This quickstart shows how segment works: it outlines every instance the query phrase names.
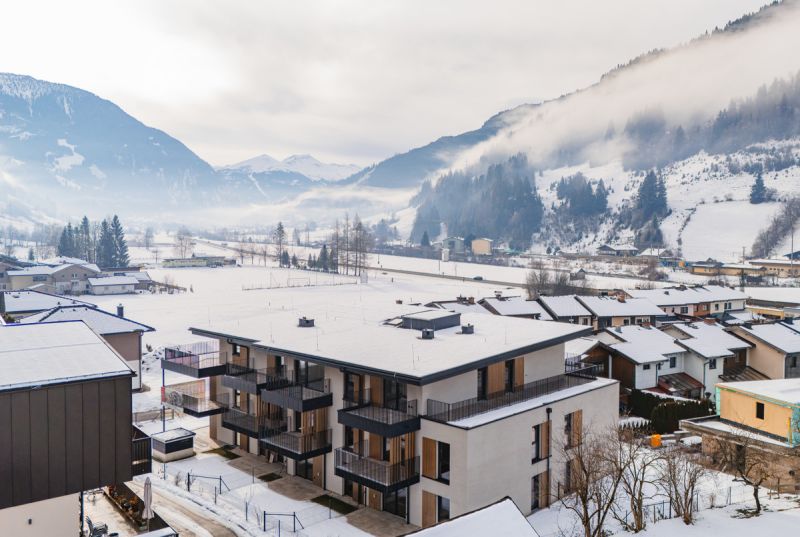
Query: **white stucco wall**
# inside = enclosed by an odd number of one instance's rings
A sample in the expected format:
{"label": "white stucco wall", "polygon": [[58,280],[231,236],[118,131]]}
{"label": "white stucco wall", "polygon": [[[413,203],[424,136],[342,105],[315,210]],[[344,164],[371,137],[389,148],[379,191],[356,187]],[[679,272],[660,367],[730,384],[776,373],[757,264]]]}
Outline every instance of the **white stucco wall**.
{"label": "white stucco wall", "polygon": [[12,537],[48,537],[66,535],[77,535],[79,527],[80,499],[78,493],[41,501],[0,510],[0,535]]}

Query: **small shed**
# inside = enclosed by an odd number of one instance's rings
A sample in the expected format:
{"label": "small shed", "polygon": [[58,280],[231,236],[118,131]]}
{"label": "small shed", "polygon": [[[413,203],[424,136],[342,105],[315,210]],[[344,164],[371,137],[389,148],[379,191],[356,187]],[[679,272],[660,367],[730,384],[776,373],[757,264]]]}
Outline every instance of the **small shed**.
{"label": "small shed", "polygon": [[153,456],[157,460],[161,462],[169,462],[195,456],[194,445],[195,432],[182,428],[174,429],[157,433],[151,435]]}
{"label": "small shed", "polygon": [[134,293],[138,282],[137,278],[126,276],[109,276],[111,277],[89,278],[88,281],[91,294],[98,295],[121,294],[127,294]]}

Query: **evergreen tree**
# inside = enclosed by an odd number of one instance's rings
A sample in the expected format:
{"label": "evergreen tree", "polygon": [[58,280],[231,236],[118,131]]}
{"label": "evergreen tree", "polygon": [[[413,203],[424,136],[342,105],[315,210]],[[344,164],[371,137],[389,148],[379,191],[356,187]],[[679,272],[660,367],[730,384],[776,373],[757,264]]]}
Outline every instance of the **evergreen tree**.
{"label": "evergreen tree", "polygon": [[288,267],[290,266],[290,259],[288,251],[284,250],[281,257],[281,266]]}
{"label": "evergreen tree", "polygon": [[750,197],[750,204],[759,204],[767,201],[767,191],[763,179],[762,174],[759,172],[757,175],[751,188]]}
{"label": "evergreen tree", "polygon": [[428,232],[429,231],[425,230],[422,236],[421,243],[419,244],[423,247],[430,247],[430,241],[429,237]]}
{"label": "evergreen tree", "polygon": [[327,272],[329,268],[329,264],[328,255],[327,245],[323,244],[319,256],[317,260],[317,266],[323,271]]}
{"label": "evergreen tree", "polygon": [[298,259],[296,255],[294,253],[291,258],[291,266],[297,268],[299,265]]}
{"label": "evergreen tree", "polygon": [[113,233],[108,221],[104,219],[101,224],[100,229],[100,236],[97,251],[97,262],[101,268],[107,268],[115,266],[114,264],[115,256],[115,246]]}
{"label": "evergreen tree", "polygon": [[80,234],[80,257],[89,262],[94,262],[94,246],[92,243],[92,239],[90,223],[88,217],[84,216],[81,222],[80,231],[79,236]]}
{"label": "evergreen tree", "polygon": [[313,263],[312,256],[310,253],[308,256],[307,263],[306,267],[309,269],[313,268]]}
{"label": "evergreen tree", "polygon": [[113,239],[113,256],[111,262],[114,267],[127,267],[130,261],[123,227],[117,215],[114,215],[111,223],[111,231]]}
{"label": "evergreen tree", "polygon": [[29,248],[28,255],[28,261],[34,261],[35,257],[33,248]]}

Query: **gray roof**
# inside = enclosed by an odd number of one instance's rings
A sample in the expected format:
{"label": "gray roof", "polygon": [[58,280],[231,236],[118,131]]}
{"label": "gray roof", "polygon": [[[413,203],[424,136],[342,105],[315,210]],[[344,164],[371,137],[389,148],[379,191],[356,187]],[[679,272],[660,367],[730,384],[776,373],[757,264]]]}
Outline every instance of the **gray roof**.
{"label": "gray roof", "polygon": [[61,306],[53,309],[29,316],[19,321],[24,324],[47,322],[70,321],[76,320],[82,321],[98,334],[105,335],[138,332],[146,332],[155,331],[152,327],[121,317],[94,307],[84,306]]}
{"label": "gray roof", "polygon": [[652,302],[643,298],[633,298],[620,301],[616,297],[608,296],[579,296],[578,299],[583,305],[598,317],[615,317],[638,316],[663,316],[664,312]]}
{"label": "gray roof", "polygon": [[562,296],[541,296],[539,300],[547,310],[557,317],[571,317],[590,316],[593,314],[588,310],[577,300],[575,295],[564,295]]}
{"label": "gray roof", "polygon": [[58,322],[60,323],[14,324],[0,327],[0,390],[7,390],[36,387],[42,385],[133,375],[131,370],[120,356],[98,335],[82,322]]}
{"label": "gray roof", "polygon": [[3,292],[4,310],[6,313],[13,314],[46,311],[62,305],[81,305],[95,308],[95,305],[73,299],[63,296],[50,294],[32,290],[21,290],[17,291],[9,291]]}

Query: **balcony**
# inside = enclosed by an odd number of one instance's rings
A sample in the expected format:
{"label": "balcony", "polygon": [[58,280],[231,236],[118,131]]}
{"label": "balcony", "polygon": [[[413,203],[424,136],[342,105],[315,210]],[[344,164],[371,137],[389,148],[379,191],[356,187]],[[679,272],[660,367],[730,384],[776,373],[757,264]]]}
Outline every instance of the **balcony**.
{"label": "balcony", "polygon": [[360,391],[362,392],[356,397],[345,397],[344,407],[338,411],[338,420],[340,424],[386,437],[393,437],[420,430],[420,418],[417,411],[417,401],[403,399],[390,405],[382,405],[374,403],[371,398],[370,389]]}
{"label": "balcony", "polygon": [[264,428],[263,419],[255,415],[233,408],[229,408],[222,414],[221,423],[224,428],[240,433],[244,434],[252,438],[260,438]]}
{"label": "balcony", "polygon": [[230,362],[226,364],[226,369],[221,381],[222,385],[229,388],[257,395],[261,389],[265,388],[270,380],[275,378],[274,370],[262,369],[255,369],[247,366]]}
{"label": "balcony", "polygon": [[330,391],[330,379],[306,380],[305,378],[295,379],[294,371],[289,371],[269,378],[266,388],[261,391],[261,401],[277,405],[283,408],[289,408],[299,412],[304,412],[332,406],[332,395]]}
{"label": "balcony", "polygon": [[369,457],[362,454],[368,452],[367,443],[365,442],[353,448],[339,448],[335,450],[335,475],[363,485],[383,493],[389,493],[409,486],[419,482],[419,456],[397,463],[393,463]]}
{"label": "balcony", "polygon": [[165,348],[161,364],[163,369],[171,371],[196,378],[205,378],[225,374],[226,368],[227,354],[220,351],[218,341],[214,340]]}
{"label": "balcony", "polygon": [[132,426],[132,444],[131,459],[132,477],[149,473],[152,471],[152,459],[151,438],[137,427]]}
{"label": "balcony", "polygon": [[431,399],[427,399],[426,419],[444,423],[452,422],[464,419],[494,410],[548,395],[567,389],[583,385],[596,380],[601,371],[599,366],[589,366],[579,370],[534,381],[521,386],[509,392],[500,392],[489,394],[484,398],[473,398],[453,403],[447,403]]}
{"label": "balcony", "polygon": [[176,408],[191,416],[198,417],[205,417],[224,413],[228,407],[228,394],[220,394],[213,399],[207,393],[205,380],[194,381],[166,386],[162,388],[162,402],[169,407]]}
{"label": "balcony", "polygon": [[304,434],[300,432],[288,432],[285,426],[267,430],[263,434],[261,440],[262,444],[265,448],[295,460],[302,460],[332,452],[332,433],[330,429],[322,431]]}

